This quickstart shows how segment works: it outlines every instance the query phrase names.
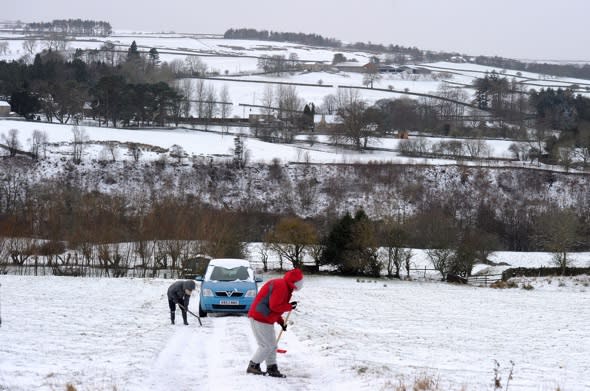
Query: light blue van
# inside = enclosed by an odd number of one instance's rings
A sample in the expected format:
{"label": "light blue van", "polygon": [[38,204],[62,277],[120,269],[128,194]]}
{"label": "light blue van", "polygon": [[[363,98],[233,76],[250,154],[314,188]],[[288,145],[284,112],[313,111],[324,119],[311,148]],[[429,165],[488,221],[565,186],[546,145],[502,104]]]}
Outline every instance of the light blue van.
{"label": "light blue van", "polygon": [[223,259],[214,259],[210,260],[204,276],[198,276],[194,279],[201,282],[199,310],[199,316],[204,317],[210,312],[227,313],[247,313],[258,291],[258,283],[262,282],[262,278],[256,277],[254,271],[250,265],[249,261],[242,259],[233,259],[225,258]]}

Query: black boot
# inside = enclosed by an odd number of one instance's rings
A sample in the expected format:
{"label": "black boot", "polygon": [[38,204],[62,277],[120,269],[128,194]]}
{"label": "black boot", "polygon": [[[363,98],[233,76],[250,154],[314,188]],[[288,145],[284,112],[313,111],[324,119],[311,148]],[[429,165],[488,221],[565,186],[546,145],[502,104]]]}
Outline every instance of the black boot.
{"label": "black boot", "polygon": [[265,373],[261,370],[260,365],[259,363],[255,363],[252,361],[250,361],[247,369],[247,373],[251,374],[260,375],[264,375]]}
{"label": "black boot", "polygon": [[187,320],[187,312],[183,311],[182,310],[182,314],[184,325],[189,325],[188,321]]}
{"label": "black boot", "polygon": [[175,312],[173,311],[171,311],[170,316],[171,324],[174,325],[175,323]]}
{"label": "black boot", "polygon": [[267,374],[272,377],[286,378],[286,375],[283,375],[278,369],[278,367],[275,363],[274,365],[269,365],[267,368]]}

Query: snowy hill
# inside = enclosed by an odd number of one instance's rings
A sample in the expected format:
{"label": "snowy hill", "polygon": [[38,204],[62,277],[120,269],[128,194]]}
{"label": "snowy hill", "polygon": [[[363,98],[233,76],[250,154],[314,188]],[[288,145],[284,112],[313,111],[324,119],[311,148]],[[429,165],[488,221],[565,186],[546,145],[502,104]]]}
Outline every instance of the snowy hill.
{"label": "snowy hill", "polygon": [[[228,133],[187,129],[155,129],[143,130],[102,128],[89,126],[82,127],[87,137],[80,165],[72,165],[72,126],[0,119],[0,134],[6,135],[12,129],[17,129],[19,139],[25,147],[30,141],[35,130],[46,132],[49,143],[42,160],[35,162],[6,159],[0,163],[4,170],[3,177],[19,171],[31,184],[48,180],[59,182],[60,178],[73,178],[83,188],[114,194],[151,194],[155,197],[192,194],[199,199],[216,207],[250,208],[271,213],[294,212],[302,216],[320,216],[332,210],[342,213],[363,207],[370,216],[376,217],[403,212],[408,215],[423,202],[427,203],[434,196],[445,198],[451,195],[462,200],[464,210],[476,210],[482,199],[491,202],[499,211],[521,203],[542,201],[563,205],[576,205],[584,202],[589,184],[587,176],[562,173],[532,164],[508,161],[510,141],[490,141],[491,160],[484,163],[443,159],[410,158],[399,155],[396,139],[383,139],[374,141],[380,149],[364,152],[345,150],[318,142],[311,145],[307,140],[290,144],[269,143],[244,136],[249,165],[239,172],[226,166],[233,158],[234,136]],[[138,161],[133,160],[130,143],[140,143],[144,151]],[[173,145],[181,146],[185,156],[177,157],[172,154]],[[416,187],[429,189],[430,198],[416,192]],[[239,135],[244,129],[233,129]]]}
{"label": "snowy hill", "polygon": [[[188,58],[198,58],[207,68],[207,73],[229,80],[211,80],[207,82],[219,91],[224,84],[228,87],[232,103],[232,115],[243,115],[245,110],[239,104],[257,105],[261,103],[265,86],[275,83],[302,83],[308,86],[297,86],[297,92],[304,102],[315,102],[318,106],[325,96],[336,93],[339,87],[363,88],[363,75],[357,72],[339,71],[331,66],[335,53],[344,53],[345,57],[361,66],[369,62],[371,58],[377,56],[384,62],[388,57],[383,54],[308,46],[299,44],[282,42],[226,39],[222,37],[202,34],[154,33],[119,31],[108,37],[81,37],[69,38],[66,45],[70,58],[76,49],[91,50],[98,49],[107,42],[114,45],[114,50],[125,53],[134,40],[140,51],[147,52],[153,48],[158,50],[160,60],[168,63],[181,62]],[[384,73],[371,89],[364,89],[360,91],[362,97],[371,104],[379,99],[405,97],[416,98],[408,93],[440,95],[438,91],[443,86],[459,87],[469,95],[473,95],[472,83],[476,78],[493,71],[523,84],[526,88],[567,87],[576,86],[576,91],[584,95],[589,95],[590,81],[580,79],[555,77],[539,74],[465,63],[438,62],[414,64],[412,68],[427,69],[428,73],[414,74],[410,72]],[[308,64],[308,70],[284,73],[280,75],[259,75],[258,61],[262,56],[282,55],[286,58],[295,58],[304,70]],[[0,53],[0,60],[32,59],[23,48],[23,43],[26,39],[26,35],[0,31],[0,43],[4,40],[7,44],[6,51]],[[44,48],[44,41],[37,39],[35,48],[38,52]],[[322,64],[325,69],[321,71],[312,70]]]}
{"label": "snowy hill", "polygon": [[[279,358],[279,366],[288,379],[257,378],[244,373],[255,344],[246,316],[217,316],[205,318],[201,329],[194,318],[189,326],[169,325],[165,291],[172,280],[133,278],[105,279],[15,275],[0,275],[0,391],[61,390],[69,384],[79,390],[403,390],[419,382],[440,390],[492,390],[496,361],[505,386],[513,364],[510,390],[582,390],[590,388],[590,365],[586,356],[590,349],[588,277],[515,279],[515,289],[500,290],[438,283],[439,274],[431,270],[425,251],[417,250],[411,266],[425,275],[412,281],[321,276],[306,276],[305,289],[295,294],[300,303],[280,344],[289,352]],[[358,151],[334,145],[327,134],[299,134],[292,143],[276,144],[260,140],[248,126],[192,125],[143,129],[99,127],[91,118],[82,119],[78,126],[5,118],[0,120],[2,144],[14,133],[20,152],[10,158],[7,146],[1,150],[0,183],[11,203],[22,193],[71,187],[74,192],[115,196],[128,211],[142,210],[142,202],[176,197],[218,209],[318,218],[364,209],[375,221],[385,216],[407,217],[441,199],[452,204],[460,218],[473,218],[480,209],[510,224],[536,207],[573,207],[581,212],[590,206],[590,178],[587,173],[515,158],[514,151],[531,144],[522,140],[484,139],[479,146],[485,153],[470,160],[462,156],[408,157],[400,152],[400,140],[391,136],[372,139],[367,150]],[[79,37],[67,43],[70,58],[76,49],[97,49],[108,41],[124,54],[134,40],[143,52],[156,47],[162,61],[172,63],[198,56],[213,77],[204,80],[218,91],[228,86],[233,116],[244,117],[257,112],[267,87],[292,83],[304,102],[318,102],[342,88],[355,88],[369,104],[384,98],[405,97],[420,99],[416,94],[436,95],[451,85],[473,96],[472,81],[493,70],[528,88],[571,87],[588,96],[589,80],[555,77],[465,63],[438,62],[412,65],[428,72],[387,73],[370,89],[364,86],[362,73],[332,69],[331,62],[337,50],[288,43],[223,39],[209,34],[158,34],[119,31],[107,38]],[[537,267],[552,265],[551,253],[496,252],[488,258],[499,266],[477,264],[474,272],[500,273],[509,266]],[[258,58],[276,54],[295,58],[310,68],[276,75],[260,74]],[[1,32],[0,41],[8,42],[0,60],[27,59],[21,35]],[[424,146],[448,142],[472,143],[475,139],[435,137],[425,134],[412,134],[410,139]],[[232,163],[236,137],[243,139],[247,164],[238,170]],[[30,159],[28,153],[40,133],[46,137],[39,160]],[[570,254],[573,266],[589,267],[590,253]],[[345,57],[366,64],[375,53],[346,52]],[[81,148],[81,163],[73,164],[74,147]],[[259,267],[259,254],[251,248],[248,257]],[[31,209],[45,202],[41,195],[28,205]],[[195,293],[189,309],[197,310],[199,296]],[[265,280],[278,276],[266,273]],[[74,130],[81,139],[75,142]]]}

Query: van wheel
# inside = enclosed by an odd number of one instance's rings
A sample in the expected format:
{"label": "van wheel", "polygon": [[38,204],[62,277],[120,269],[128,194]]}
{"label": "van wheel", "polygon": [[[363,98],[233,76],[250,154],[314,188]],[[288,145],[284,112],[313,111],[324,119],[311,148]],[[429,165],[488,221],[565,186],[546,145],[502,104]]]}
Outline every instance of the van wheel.
{"label": "van wheel", "polygon": [[202,308],[200,304],[199,307],[199,317],[207,317],[207,312],[205,312]]}

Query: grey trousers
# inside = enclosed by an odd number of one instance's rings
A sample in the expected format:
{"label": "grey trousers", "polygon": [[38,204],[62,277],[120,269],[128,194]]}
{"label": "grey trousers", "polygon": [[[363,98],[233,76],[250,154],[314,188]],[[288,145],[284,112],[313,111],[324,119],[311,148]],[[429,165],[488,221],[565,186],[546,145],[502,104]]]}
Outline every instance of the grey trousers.
{"label": "grey trousers", "polygon": [[258,344],[258,348],[251,360],[255,363],[259,364],[265,361],[267,366],[277,364],[276,355],[276,350],[277,346],[274,325],[260,322],[251,318],[249,318],[252,330]]}

